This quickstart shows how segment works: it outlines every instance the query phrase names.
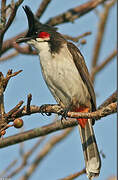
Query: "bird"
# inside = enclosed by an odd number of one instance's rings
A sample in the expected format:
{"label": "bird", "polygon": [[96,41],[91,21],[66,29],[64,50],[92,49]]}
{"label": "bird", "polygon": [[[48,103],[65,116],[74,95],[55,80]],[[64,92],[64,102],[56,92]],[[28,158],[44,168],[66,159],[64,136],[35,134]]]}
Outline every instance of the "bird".
{"label": "bird", "polygon": [[[23,8],[26,14],[28,21],[28,29],[27,33],[24,37],[20,37],[16,42],[19,43],[23,42],[35,48],[39,56],[42,73],[44,79],[50,91],[57,102],[63,109],[64,114],[62,115],[66,116],[68,112],[92,112],[96,110],[96,98],[94,90],[92,81],[88,70],[83,56],[78,48],[72,43],[66,40],[62,34],[58,32],[56,28],[47,24],[42,24],[33,13],[30,8],[30,7],[26,5]],[[101,160],[93,128],[94,120],[85,118],[78,118],[78,127],[80,135],[84,157],[85,163],[86,173],[89,180],[92,180],[94,177],[99,176],[101,167]]]}

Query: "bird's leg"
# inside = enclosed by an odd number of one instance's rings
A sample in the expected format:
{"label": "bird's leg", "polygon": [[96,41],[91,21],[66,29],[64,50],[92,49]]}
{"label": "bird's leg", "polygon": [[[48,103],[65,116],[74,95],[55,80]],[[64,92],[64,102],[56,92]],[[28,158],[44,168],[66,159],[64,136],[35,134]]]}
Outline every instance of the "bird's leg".
{"label": "bird's leg", "polygon": [[61,114],[62,118],[61,116],[61,122],[64,118],[66,120],[67,115],[69,111],[70,111],[72,107],[72,103],[69,104],[69,105],[62,110],[61,109]]}

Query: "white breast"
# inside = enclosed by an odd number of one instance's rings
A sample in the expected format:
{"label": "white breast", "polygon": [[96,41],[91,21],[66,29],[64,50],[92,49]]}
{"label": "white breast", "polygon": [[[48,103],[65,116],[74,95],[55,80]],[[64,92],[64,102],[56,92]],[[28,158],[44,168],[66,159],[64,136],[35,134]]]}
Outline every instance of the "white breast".
{"label": "white breast", "polygon": [[55,53],[55,54],[52,55],[50,52],[50,49],[47,43],[47,42],[43,44],[42,45],[40,49],[40,63],[42,68],[42,72],[45,80],[50,90],[58,103],[62,102],[61,103],[65,106],[67,106],[75,99],[81,104],[85,104],[88,99],[90,98],[87,88],[83,82],[79,73],[72,59],[72,56],[68,50],[68,49],[65,43],[62,49],[61,47],[60,54]]}

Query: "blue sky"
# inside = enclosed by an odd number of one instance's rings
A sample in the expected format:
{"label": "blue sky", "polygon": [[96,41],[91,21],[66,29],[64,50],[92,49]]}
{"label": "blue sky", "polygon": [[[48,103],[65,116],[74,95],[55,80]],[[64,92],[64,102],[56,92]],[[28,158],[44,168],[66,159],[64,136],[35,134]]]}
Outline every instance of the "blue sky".
{"label": "blue sky", "polygon": [[[26,104],[26,98],[29,93],[31,93],[33,97],[32,104],[38,105],[54,103],[56,102],[50,93],[42,77],[38,56],[20,55],[8,61],[0,63],[0,69],[5,75],[8,69],[13,69],[13,71],[23,70],[23,72],[16,77],[11,79],[5,92],[5,106],[6,112],[16,105],[20,100],[24,100]],[[71,134],[53,149],[43,161],[38,168],[31,178],[32,179],[51,180],[55,180],[76,172],[80,170],[84,167],[84,163],[82,151],[79,134],[77,127],[76,127]],[[105,159],[102,159],[101,175],[96,179],[100,180],[104,180],[108,177],[112,175],[116,175],[116,114],[102,118],[102,121],[97,121],[94,128],[99,149],[105,153],[106,157]],[[84,56],[87,65],[90,70],[92,54],[95,40],[95,36],[97,32],[98,22],[99,17],[98,17],[93,10],[92,12],[76,20],[74,24],[68,23],[58,26],[58,31],[64,34],[75,36],[91,30],[92,33],[93,34],[87,37],[87,44],[79,47],[79,48]],[[95,90],[97,97],[97,105],[99,105],[110,95],[115,91],[116,87],[116,58],[102,71],[97,76],[95,82]],[[106,26],[106,29],[101,51],[100,53],[99,62],[101,62],[113,51],[116,46],[116,7],[113,7],[109,16],[109,20]],[[45,15],[41,18],[41,22],[45,22],[49,18],[59,14],[66,10],[86,1],[80,0],[79,2],[76,0],[72,1],[65,0],[61,1],[53,0],[47,9]],[[5,39],[7,39],[27,29],[27,20],[24,12],[21,6],[18,11],[17,16],[13,24],[5,35]],[[19,150],[19,145],[15,145],[7,148],[1,149],[0,154],[0,169],[2,170],[14,159],[20,159]],[[37,115],[28,116],[23,118],[24,122],[24,127],[26,131],[30,129],[48,124],[52,122],[54,115],[50,117],[43,116],[39,114]],[[35,12],[41,1],[31,0],[25,0],[23,5],[29,5],[34,12]],[[24,146],[26,152],[38,139],[32,139],[34,140],[27,141]],[[5,137],[11,135],[20,132],[14,128],[9,128]],[[24,173],[26,169],[12,179],[14,180],[18,179]],[[40,149],[40,147],[29,161],[31,162]],[[84,175],[77,179],[83,180],[87,179],[85,175]],[[56,134],[54,133],[48,136],[50,137]],[[99,7],[99,11],[103,8]],[[66,3],[66,7],[64,6]]]}

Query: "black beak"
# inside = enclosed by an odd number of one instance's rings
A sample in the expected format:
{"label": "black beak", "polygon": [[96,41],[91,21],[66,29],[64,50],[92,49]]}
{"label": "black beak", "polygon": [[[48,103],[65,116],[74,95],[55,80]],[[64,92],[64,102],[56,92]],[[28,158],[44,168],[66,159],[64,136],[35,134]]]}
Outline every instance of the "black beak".
{"label": "black beak", "polygon": [[27,6],[23,7],[23,8],[27,16],[28,22],[28,26],[29,28],[27,33],[25,37],[22,37],[16,40],[17,43],[26,42],[34,37],[34,32],[36,31],[37,27],[39,27],[41,24],[38,20],[34,15],[30,8]]}
{"label": "black beak", "polygon": [[26,42],[31,39],[33,38],[31,37],[20,37],[22,38],[18,38],[16,41],[16,43],[19,43]]}

